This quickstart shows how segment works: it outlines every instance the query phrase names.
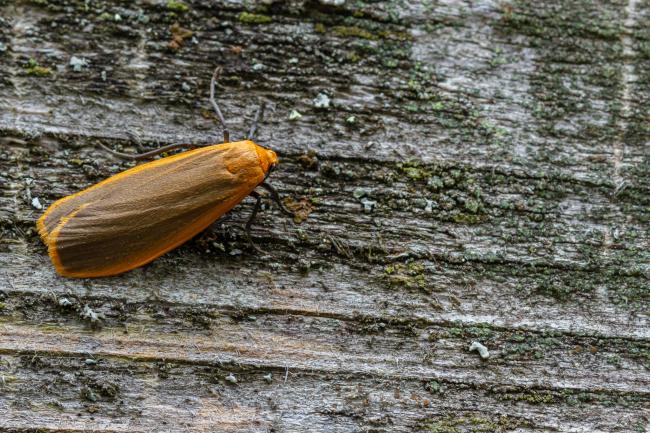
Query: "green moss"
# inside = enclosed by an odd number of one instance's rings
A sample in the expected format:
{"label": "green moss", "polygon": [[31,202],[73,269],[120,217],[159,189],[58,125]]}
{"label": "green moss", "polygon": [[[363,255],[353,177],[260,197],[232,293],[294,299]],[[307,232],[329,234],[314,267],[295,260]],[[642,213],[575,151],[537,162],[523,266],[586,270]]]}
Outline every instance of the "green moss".
{"label": "green moss", "polygon": [[191,8],[181,1],[175,0],[169,0],[167,3],[167,9],[171,10],[175,12],[186,12]]}
{"label": "green moss", "polygon": [[650,344],[640,343],[632,343],[628,349],[628,354],[631,358],[635,359],[641,363],[646,369],[650,369]]}
{"label": "green moss", "polygon": [[424,426],[426,430],[432,433],[460,433],[460,431],[457,427],[455,421],[445,420],[436,420],[438,421],[433,421],[429,423]]}
{"label": "green moss", "polygon": [[326,32],[326,28],[324,24],[320,23],[316,23],[315,25],[314,23],[314,31],[317,33],[321,33],[321,34]]}
{"label": "green moss", "polygon": [[444,109],[445,107],[444,103],[442,101],[438,101],[431,104],[431,109],[434,111],[440,111]]}
{"label": "green moss", "polygon": [[36,60],[31,57],[24,67],[27,75],[41,77],[49,76],[52,74],[52,70],[47,67],[40,66]]}
{"label": "green moss", "polygon": [[391,39],[399,41],[411,41],[414,39],[413,36],[406,32],[396,31],[385,30],[378,32],[378,36],[383,39]]}
{"label": "green moss", "polygon": [[465,202],[464,206],[466,210],[474,214],[478,212],[481,203],[476,200],[470,199]]}
{"label": "green moss", "polygon": [[462,213],[454,213],[451,218],[454,222],[460,224],[466,224],[471,225],[480,223],[484,218],[483,216],[474,214]]}
{"label": "green moss", "polygon": [[639,44],[639,51],[645,59],[650,59],[650,42],[643,42]]}
{"label": "green moss", "polygon": [[430,380],[424,384],[424,388],[429,392],[432,394],[442,394],[444,390],[444,388],[438,381],[434,380]]}
{"label": "green moss", "polygon": [[447,329],[447,332],[450,338],[469,339],[469,338],[476,339],[480,339],[485,342],[489,342],[489,340],[495,337],[496,333],[489,324],[478,324],[471,326],[467,326],[457,321],[454,326]]}
{"label": "green moss", "polygon": [[502,400],[517,401],[525,402],[532,405],[551,404],[555,402],[555,396],[550,392],[527,391],[529,392],[515,393],[509,393],[501,392],[497,394],[497,398]]}
{"label": "green moss", "polygon": [[407,162],[398,164],[398,167],[403,174],[407,177],[413,180],[419,181],[427,178],[431,176],[432,172],[418,161],[409,161]]}
{"label": "green moss", "polygon": [[516,334],[511,337],[509,341],[503,344],[501,348],[503,359],[515,359],[519,360],[526,359],[534,359],[539,360],[544,359],[548,352],[557,351],[562,345],[561,341],[556,335],[550,334],[546,334],[542,335],[533,333],[527,333],[523,334]]}
{"label": "green moss", "polygon": [[336,26],[332,28],[332,32],[336,35],[342,37],[351,37],[372,40],[377,40],[379,37],[366,30],[356,26]]}
{"label": "green moss", "polygon": [[530,422],[522,418],[495,415],[493,418],[487,418],[483,416],[478,416],[470,413],[465,415],[443,415],[431,420],[425,422],[421,429],[431,433],[468,433],[491,432],[507,432],[531,426]]}
{"label": "green moss", "polygon": [[497,48],[494,52],[492,57],[489,61],[490,66],[494,68],[501,65],[508,63],[508,59],[503,56],[503,52],[501,48]]}
{"label": "green moss", "polygon": [[410,289],[424,289],[427,285],[426,279],[424,273],[425,269],[423,265],[418,263],[413,262],[408,264],[392,264],[385,267],[384,272],[384,278],[391,287],[404,287]]}
{"label": "green moss", "polygon": [[555,270],[546,268],[547,269],[538,269],[536,276],[538,280],[535,289],[536,292],[552,297],[559,300],[566,300],[577,294],[585,294],[593,292],[597,286],[597,282],[560,273]]}
{"label": "green moss", "polygon": [[345,59],[349,62],[354,63],[356,63],[361,60],[361,58],[356,52],[352,51],[347,51],[345,55]]}
{"label": "green moss", "polygon": [[393,69],[393,68],[397,68],[399,66],[399,62],[397,59],[393,58],[386,58],[382,60],[382,63],[385,67]]}
{"label": "green moss", "polygon": [[239,14],[238,19],[241,22],[247,24],[268,24],[273,21],[272,17],[266,15],[260,14],[249,13],[244,11]]}
{"label": "green moss", "polygon": [[619,355],[613,354],[615,355],[608,356],[605,361],[609,364],[614,366],[619,369],[622,367],[622,359]]}

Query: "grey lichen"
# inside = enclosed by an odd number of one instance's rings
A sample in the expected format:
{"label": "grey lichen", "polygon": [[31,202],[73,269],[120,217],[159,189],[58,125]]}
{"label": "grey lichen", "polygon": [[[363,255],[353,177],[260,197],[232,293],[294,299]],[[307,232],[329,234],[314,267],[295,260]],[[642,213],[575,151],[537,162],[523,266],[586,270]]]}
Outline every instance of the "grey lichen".
{"label": "grey lichen", "polygon": [[331,103],[330,99],[328,95],[324,93],[319,93],[313,101],[314,106],[317,108],[322,109],[326,109],[330,108],[330,103]]}
{"label": "grey lichen", "polygon": [[101,314],[94,311],[89,305],[85,305],[80,315],[82,319],[87,320],[92,324],[96,324],[100,322],[102,318]]}
{"label": "grey lichen", "polygon": [[469,347],[469,351],[477,351],[482,359],[488,359],[490,355],[487,347],[480,343],[481,342],[473,341]]}
{"label": "grey lichen", "polygon": [[70,67],[76,72],[80,72],[89,65],[87,59],[78,57],[73,55],[70,59],[69,64]]}

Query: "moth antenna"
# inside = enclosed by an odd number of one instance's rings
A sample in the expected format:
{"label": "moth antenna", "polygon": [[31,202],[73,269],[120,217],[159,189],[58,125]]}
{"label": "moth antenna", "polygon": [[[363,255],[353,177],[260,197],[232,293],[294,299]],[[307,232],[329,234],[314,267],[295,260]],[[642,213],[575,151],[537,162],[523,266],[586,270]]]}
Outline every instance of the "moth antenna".
{"label": "moth antenna", "polygon": [[263,117],[266,106],[266,104],[263,100],[257,110],[247,138],[250,140],[254,140],[256,132],[257,132],[258,124],[261,120]]}
{"label": "moth antenna", "polygon": [[214,71],[211,79],[210,90],[210,101],[221,123],[223,130],[224,142],[226,143],[230,142],[229,131],[226,122],[218,105],[216,101],[214,96],[215,90],[215,85],[217,77],[221,74],[222,69],[218,66]]}
{"label": "moth antenna", "polygon": [[119,152],[113,150],[101,143],[98,143],[101,148],[109,153],[114,156],[118,157],[122,159],[131,160],[143,160],[152,158],[162,153],[177,149],[189,147],[201,147],[188,144],[173,144],[165,146],[140,154],[131,154]]}

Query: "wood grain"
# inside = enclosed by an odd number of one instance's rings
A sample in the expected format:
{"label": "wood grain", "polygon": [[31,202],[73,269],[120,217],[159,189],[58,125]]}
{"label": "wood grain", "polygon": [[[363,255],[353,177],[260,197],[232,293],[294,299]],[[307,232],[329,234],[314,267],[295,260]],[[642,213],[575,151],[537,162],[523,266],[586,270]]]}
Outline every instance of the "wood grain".
{"label": "wood grain", "polygon": [[[650,432],[650,301],[648,104],[650,100],[649,1],[469,2],[455,0],[423,2],[256,2],[192,0],[183,2],[51,1],[0,1],[0,166],[0,414],[0,431],[45,431],[466,432]],[[235,140],[245,136],[260,98],[270,104],[258,140],[280,154],[280,164],[269,180],[306,219],[299,223],[287,220],[267,198],[252,233],[263,254],[250,250],[242,229],[253,204],[249,199],[196,239],[144,268],[113,278],[75,281],[56,277],[33,225],[42,212],[32,205],[34,197],[43,206],[131,166],[107,156],[96,143],[135,152],[177,142],[219,142],[220,131],[207,99],[209,79],[216,64],[225,67],[218,94]],[[491,352],[485,361],[468,348],[477,340]],[[328,107],[315,105],[326,94]]]}

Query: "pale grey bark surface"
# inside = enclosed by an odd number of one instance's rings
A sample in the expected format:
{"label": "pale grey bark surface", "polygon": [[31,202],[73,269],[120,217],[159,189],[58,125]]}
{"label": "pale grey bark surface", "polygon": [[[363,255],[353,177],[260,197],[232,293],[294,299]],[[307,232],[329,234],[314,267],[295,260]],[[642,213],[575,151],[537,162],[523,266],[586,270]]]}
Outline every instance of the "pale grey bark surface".
{"label": "pale grey bark surface", "polygon": [[[650,432],[649,197],[650,1],[345,1],[340,7],[317,2],[3,0],[0,9],[0,431],[121,431],[534,432]],[[131,152],[166,144],[219,142],[221,137],[207,98],[209,78],[216,65],[224,67],[219,97],[236,139],[245,135],[260,97],[270,104],[258,141],[281,154],[281,163],[270,182],[308,217],[300,223],[289,222],[271,203],[259,216],[252,235],[264,254],[250,250],[242,229],[253,205],[248,199],[211,230],[144,268],[111,279],[64,280],[55,273],[33,225],[41,213],[33,199],[45,206],[132,165],[107,156],[96,143]],[[489,348],[488,360],[468,350],[474,340]],[[327,95],[329,107],[315,106],[319,94]]]}

